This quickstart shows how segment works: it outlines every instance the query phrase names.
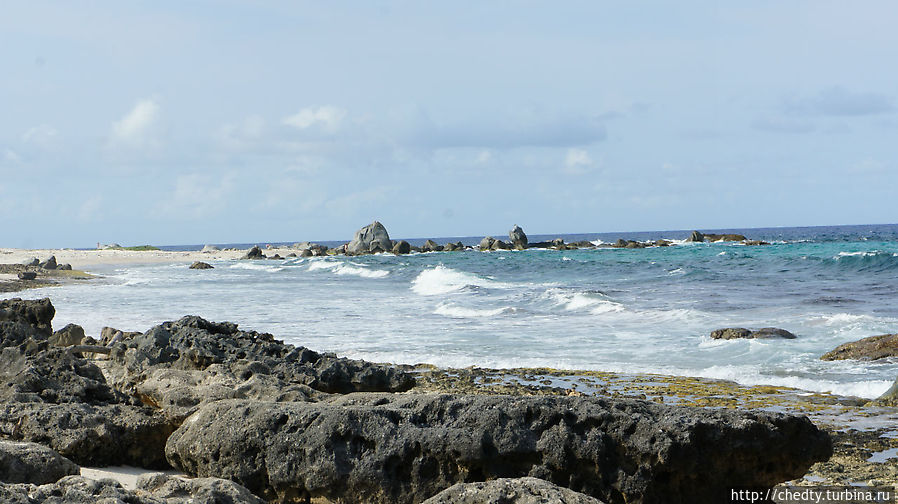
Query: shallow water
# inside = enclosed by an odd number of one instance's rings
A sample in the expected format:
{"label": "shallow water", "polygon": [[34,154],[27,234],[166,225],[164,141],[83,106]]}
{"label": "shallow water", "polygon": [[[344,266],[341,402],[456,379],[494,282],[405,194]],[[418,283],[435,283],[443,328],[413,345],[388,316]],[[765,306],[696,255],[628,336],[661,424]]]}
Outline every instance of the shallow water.
{"label": "shallow water", "polygon": [[[73,321],[95,336],[105,324],[125,330],[140,330],[188,314],[237,322],[244,328],[267,331],[289,342],[364,359],[402,363],[427,362],[444,366],[537,367],[657,373],[731,379],[744,384],[773,384],[873,398],[887,389],[898,372],[895,362],[822,362],[818,356],[844,342],[898,330],[898,225],[738,230],[749,237],[770,240],[770,246],[748,247],[733,243],[679,244],[666,248],[427,253],[398,257],[390,255],[260,261],[213,261],[214,270],[197,271],[180,264],[97,268],[103,279],[87,284],[29,291],[28,297],[50,296],[57,308],[56,328]],[[796,340],[716,341],[708,337],[713,329],[732,326],[786,328],[799,336]],[[607,235],[561,235],[567,240],[684,239],[688,231]],[[480,241],[474,237],[461,239],[465,244]]]}

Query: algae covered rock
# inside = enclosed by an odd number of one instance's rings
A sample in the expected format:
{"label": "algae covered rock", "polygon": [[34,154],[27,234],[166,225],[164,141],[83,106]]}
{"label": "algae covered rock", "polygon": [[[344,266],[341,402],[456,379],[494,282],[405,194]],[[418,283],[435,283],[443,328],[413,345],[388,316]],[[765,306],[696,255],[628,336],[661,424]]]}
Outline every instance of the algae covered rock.
{"label": "algae covered rock", "polygon": [[895,357],[898,357],[898,334],[885,334],[865,338],[856,341],[843,344],[828,352],[820,358],[828,361],[837,360],[853,359],[866,360],[876,360]]}

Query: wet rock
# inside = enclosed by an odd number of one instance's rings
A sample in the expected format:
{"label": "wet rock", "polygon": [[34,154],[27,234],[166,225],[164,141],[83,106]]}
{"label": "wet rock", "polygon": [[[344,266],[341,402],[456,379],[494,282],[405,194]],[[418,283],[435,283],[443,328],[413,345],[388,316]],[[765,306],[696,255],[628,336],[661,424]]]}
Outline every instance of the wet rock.
{"label": "wet rock", "polygon": [[259,246],[254,246],[240,259],[249,260],[265,259],[266,257]]}
{"label": "wet rock", "polygon": [[492,250],[493,246],[496,241],[496,239],[491,236],[486,236],[480,241],[479,245],[479,249],[482,251]]}
{"label": "wet rock", "polygon": [[139,477],[136,487],[138,492],[144,492],[157,499],[164,499],[167,503],[214,504],[264,504],[265,501],[254,495],[246,488],[232,481],[218,478],[196,478],[187,480],[174,476],[162,474],[152,474]]}
{"label": "wet rock", "polygon": [[439,245],[434,241],[430,239],[427,239],[422,247],[422,251],[429,252],[442,251],[443,247]]}
{"label": "wet rock", "polygon": [[710,242],[733,241],[746,241],[746,236],[739,234],[705,234],[704,236],[705,240]]}
{"label": "wet rock", "polygon": [[485,482],[463,483],[458,483],[426,500],[421,504],[542,504],[546,503],[559,504],[603,504],[598,499],[571,490],[537,478],[529,477],[521,478],[501,478]]}
{"label": "wet rock", "polygon": [[492,243],[491,248],[491,250],[509,250],[512,248],[511,245],[501,240],[496,240]]}
{"label": "wet rock", "polygon": [[528,239],[522,228],[515,224],[509,232],[509,236],[510,242],[515,249],[521,250],[526,249],[528,245]]}
{"label": "wet rock", "polygon": [[567,247],[572,248],[593,248],[596,246],[592,242],[584,240],[573,242],[567,244]]}
{"label": "wet rock", "polygon": [[465,246],[459,241],[460,242],[451,243],[453,242],[448,242],[443,248],[444,251],[461,251],[465,250]]}
{"label": "wet rock", "polygon": [[397,255],[404,254],[409,254],[411,251],[411,246],[406,240],[402,240],[395,243],[392,248],[392,253]]}
{"label": "wet rock", "polygon": [[43,269],[52,270],[57,269],[57,261],[55,257],[56,256],[52,256],[45,261],[39,263],[39,267]]}
{"label": "wet rock", "polygon": [[674,407],[644,401],[585,397],[475,396],[408,394],[353,394],[318,403],[280,403],[228,400],[205,404],[169,438],[165,451],[171,464],[192,475],[227,477],[264,497],[322,497],[337,503],[418,503],[457,483],[508,477],[534,476],[609,502],[725,502],[732,487],[766,488],[803,475],[814,462],[828,459],[832,449],[829,437],[806,418],[771,413]]}
{"label": "wet rock", "polygon": [[36,272],[30,271],[26,271],[22,272],[18,272],[17,277],[21,280],[29,281],[31,280],[35,280],[37,275]]}
{"label": "wet rock", "polygon": [[49,448],[35,443],[0,440],[0,481],[7,483],[30,483],[40,485],[54,482],[65,476],[79,474],[79,467],[71,461]]}
{"label": "wet rock", "polygon": [[205,262],[199,261],[195,262],[189,266],[189,269],[212,269],[215,268],[211,265]]}
{"label": "wet rock", "polygon": [[693,231],[690,236],[686,240],[686,242],[704,242],[705,240],[705,235],[698,231]]}
{"label": "wet rock", "polygon": [[658,247],[665,247],[669,246],[673,243],[671,242],[663,239],[659,239],[654,242],[654,245]]}
{"label": "wet rock", "polygon": [[352,241],[350,241],[346,248],[346,253],[355,255],[391,251],[393,244],[385,227],[380,222],[376,221],[356,231]]}
{"label": "wet rock", "polygon": [[757,240],[744,240],[744,245],[750,246],[769,245],[769,243],[765,241]]}
{"label": "wet rock", "polygon": [[768,327],[755,330],[751,330],[744,328],[725,328],[712,331],[710,335],[711,339],[721,339],[725,340],[736,339],[772,339],[776,338],[787,339],[794,339],[797,337],[792,333],[784,329]]}
{"label": "wet rock", "polygon": [[61,329],[54,332],[47,341],[51,346],[64,347],[76,345],[80,345],[85,337],[84,329],[78,325],[70,323]]}
{"label": "wet rock", "polygon": [[885,334],[864,338],[856,341],[843,344],[828,352],[820,358],[828,361],[837,360],[853,359],[866,360],[876,360],[888,358],[898,357],[898,334]]}

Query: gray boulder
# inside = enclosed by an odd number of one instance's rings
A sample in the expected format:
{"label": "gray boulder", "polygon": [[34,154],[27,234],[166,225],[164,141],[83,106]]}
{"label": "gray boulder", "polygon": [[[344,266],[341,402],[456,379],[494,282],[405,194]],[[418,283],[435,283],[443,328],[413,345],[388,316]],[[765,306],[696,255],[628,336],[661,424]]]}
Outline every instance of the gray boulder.
{"label": "gray boulder", "polygon": [[7,483],[30,483],[40,485],[54,482],[65,476],[79,474],[79,467],[71,461],[49,448],[35,443],[0,440],[0,481]]}
{"label": "gray boulder", "polygon": [[56,256],[52,256],[45,261],[39,263],[39,267],[43,269],[52,270],[57,269],[57,261],[55,257]]}
{"label": "gray boulder", "polygon": [[[0,300],[0,337],[3,337],[2,328],[17,325],[27,326],[36,333],[42,335],[46,339],[52,332],[52,320],[55,315],[55,310],[49,298],[45,298],[38,300],[23,300],[19,298]],[[7,346],[1,342],[0,346]]]}
{"label": "gray boulder", "polygon": [[521,250],[526,249],[528,245],[528,239],[522,228],[515,224],[509,232],[509,236],[510,242],[516,249]]}
{"label": "gray boulder", "polygon": [[189,269],[212,269],[215,268],[211,265],[205,262],[199,261],[195,262],[189,266]]}
{"label": "gray boulder", "polygon": [[427,252],[442,251],[443,247],[439,245],[434,241],[430,239],[427,239],[422,247],[422,251]]}
{"label": "gray boulder", "polygon": [[480,251],[492,250],[493,246],[496,241],[496,239],[491,236],[487,236],[482,239],[479,244]]}
{"label": "gray boulder", "polygon": [[346,253],[355,255],[388,251],[392,250],[393,243],[390,239],[386,229],[380,222],[376,221],[360,229],[356,232],[351,242],[346,246]]}
{"label": "gray boulder", "polygon": [[76,345],[80,345],[85,337],[84,329],[78,325],[71,323],[53,333],[48,340],[48,343],[53,346],[64,347]]}
{"label": "gray boulder", "polygon": [[446,244],[443,248],[443,250],[448,251],[454,251],[465,250],[465,248],[463,244],[459,241],[459,242],[452,243],[450,242]]}
{"label": "gray boulder", "polygon": [[292,497],[321,497],[337,503],[418,503],[457,483],[508,477],[534,476],[609,502],[723,502],[733,487],[767,488],[803,475],[814,462],[827,460],[832,451],[830,437],[805,418],[773,413],[676,407],[635,400],[582,397],[532,396],[465,396],[410,394],[353,394],[318,403],[280,403],[228,400],[206,404],[184,422],[167,441],[166,454],[170,464],[192,475],[226,477],[268,499]]}
{"label": "gray boulder", "polygon": [[392,248],[392,253],[399,255],[402,254],[409,254],[411,251],[411,245],[406,240],[402,240],[395,243]]}
{"label": "gray boulder", "polygon": [[511,245],[501,240],[496,240],[492,243],[491,248],[491,250],[508,250],[512,248]]}
{"label": "gray boulder", "polygon": [[34,257],[30,259],[23,262],[22,264],[26,266],[36,267],[39,266],[40,262],[39,258]]}
{"label": "gray boulder", "polygon": [[711,339],[721,339],[725,340],[736,339],[794,339],[797,337],[792,333],[784,329],[768,327],[755,330],[751,330],[744,328],[725,328],[712,331],[710,335]]}
{"label": "gray boulder", "polygon": [[72,266],[68,263],[63,263],[65,264],[59,264],[56,269],[62,271],[70,271],[72,270]]}
{"label": "gray boulder", "polygon": [[485,482],[463,483],[458,483],[426,500],[421,504],[585,504],[603,504],[598,499],[571,490],[537,478],[529,477],[521,478],[501,478]]}
{"label": "gray boulder", "polygon": [[248,260],[265,259],[266,257],[259,246],[254,246],[240,259]]}
{"label": "gray boulder", "polygon": [[35,280],[37,276],[36,272],[32,271],[22,271],[24,272],[19,272],[17,273],[17,277],[21,280],[29,281],[31,280]]}
{"label": "gray boulder", "polygon": [[690,236],[690,237],[686,239],[686,242],[704,242],[705,238],[704,236],[701,232],[697,231],[693,231]]}

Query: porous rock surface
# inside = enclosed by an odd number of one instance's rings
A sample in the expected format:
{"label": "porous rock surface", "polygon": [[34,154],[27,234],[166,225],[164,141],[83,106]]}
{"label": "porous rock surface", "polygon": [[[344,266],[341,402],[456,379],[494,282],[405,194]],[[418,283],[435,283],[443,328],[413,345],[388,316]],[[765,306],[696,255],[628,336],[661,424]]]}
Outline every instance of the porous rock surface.
{"label": "porous rock surface", "polygon": [[501,478],[485,482],[459,483],[426,500],[421,504],[585,504],[603,504],[598,499],[564,488],[541,479],[529,477],[521,478]]}
{"label": "porous rock surface", "polygon": [[710,335],[711,339],[721,339],[725,340],[736,339],[793,339],[797,338],[794,334],[784,329],[770,327],[753,330],[736,327],[734,328],[725,328],[712,331]]}
{"label": "porous rock surface", "polygon": [[843,360],[847,359],[876,360],[888,358],[898,357],[898,334],[885,334],[864,338],[856,341],[843,344],[828,352],[821,357],[822,360]]}
{"label": "porous rock surface", "polygon": [[65,476],[79,474],[79,467],[71,461],[49,448],[35,443],[0,440],[0,482],[9,483],[31,483],[40,485],[54,482]]}
{"label": "porous rock surface", "polygon": [[286,495],[322,497],[338,503],[418,503],[455,484],[506,477],[534,476],[611,503],[692,502],[719,502],[731,487],[767,488],[802,475],[814,462],[828,459],[832,449],[829,437],[806,418],[769,413],[743,412],[665,406],[643,401],[584,397],[470,396],[407,394],[352,394],[317,403],[274,403],[231,399],[204,405],[173,433],[165,447],[169,463],[191,475],[226,477],[269,499]]}

